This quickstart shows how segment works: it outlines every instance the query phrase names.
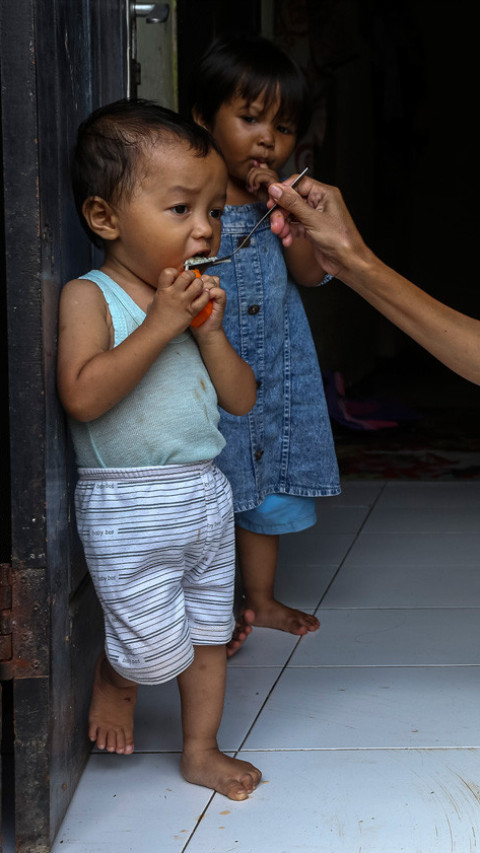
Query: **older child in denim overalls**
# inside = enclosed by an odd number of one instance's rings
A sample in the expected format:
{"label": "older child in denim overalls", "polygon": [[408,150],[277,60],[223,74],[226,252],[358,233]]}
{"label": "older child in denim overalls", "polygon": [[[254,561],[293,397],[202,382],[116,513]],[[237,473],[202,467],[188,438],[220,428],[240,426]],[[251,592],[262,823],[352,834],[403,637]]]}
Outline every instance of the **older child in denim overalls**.
{"label": "older child in denim overalls", "polygon": [[[339,475],[316,350],[296,284],[314,286],[328,280],[305,239],[298,239],[286,250],[271,232],[268,220],[229,264],[217,268],[228,297],[224,325],[234,348],[253,367],[257,382],[257,403],[249,414],[238,418],[222,412],[220,428],[228,442],[217,461],[233,486],[238,558],[244,586],[245,606],[237,622],[237,633],[230,645],[230,653],[236,650],[254,625],[276,628],[300,635],[319,629],[317,617],[283,605],[273,597],[280,534],[304,529],[316,523],[315,497],[339,494]],[[190,98],[194,118],[212,132],[226,160],[228,172],[227,203],[222,219],[221,257],[232,252],[265,212],[268,185],[277,179],[309,121],[309,100],[301,71],[285,53],[264,38],[228,37],[218,39],[204,55],[192,79]]]}

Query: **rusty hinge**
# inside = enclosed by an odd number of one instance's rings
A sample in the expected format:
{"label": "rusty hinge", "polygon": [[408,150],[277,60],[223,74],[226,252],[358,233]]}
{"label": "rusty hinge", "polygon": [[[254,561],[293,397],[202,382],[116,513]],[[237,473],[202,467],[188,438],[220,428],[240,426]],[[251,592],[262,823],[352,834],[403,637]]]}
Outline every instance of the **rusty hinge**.
{"label": "rusty hinge", "polygon": [[13,657],[12,634],[11,619],[12,597],[12,569],[10,565],[6,564],[0,564],[0,680],[11,680],[13,676]]}
{"label": "rusty hinge", "polygon": [[49,607],[45,568],[31,571],[20,567],[14,568],[8,564],[0,564],[0,680],[4,681],[44,676],[48,672],[49,662]]}

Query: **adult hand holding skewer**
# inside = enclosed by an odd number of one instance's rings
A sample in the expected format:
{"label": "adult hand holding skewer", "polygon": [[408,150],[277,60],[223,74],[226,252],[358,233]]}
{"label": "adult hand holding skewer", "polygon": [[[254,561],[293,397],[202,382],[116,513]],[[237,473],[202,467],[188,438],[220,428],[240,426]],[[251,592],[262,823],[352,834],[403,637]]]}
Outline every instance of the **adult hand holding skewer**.
{"label": "adult hand holding skewer", "polygon": [[271,228],[287,248],[295,236],[304,236],[311,242],[317,259],[326,271],[346,284],[412,338],[453,371],[476,384],[480,384],[480,321],[463,314],[438,301],[382,262],[365,244],[346,206],[339,189],[319,182],[306,176],[293,190],[287,183],[269,185],[270,204],[278,204],[280,208],[272,213]]}

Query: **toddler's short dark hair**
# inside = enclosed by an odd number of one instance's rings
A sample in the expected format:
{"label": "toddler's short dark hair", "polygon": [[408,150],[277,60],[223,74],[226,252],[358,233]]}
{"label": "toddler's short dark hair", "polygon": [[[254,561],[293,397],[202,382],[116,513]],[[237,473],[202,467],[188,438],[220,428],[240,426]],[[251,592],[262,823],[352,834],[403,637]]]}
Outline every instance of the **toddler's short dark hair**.
{"label": "toddler's short dark hair", "polygon": [[212,126],[217,112],[223,103],[227,103],[237,96],[243,97],[250,104],[260,95],[265,96],[266,106],[270,106],[280,94],[281,107],[279,118],[292,121],[296,127],[298,139],[305,133],[311,120],[312,102],[305,78],[297,63],[272,41],[260,36],[224,35],[217,38],[206,51],[191,76],[188,95],[190,108],[198,113],[208,126]]}
{"label": "toddler's short dark hair", "polygon": [[87,198],[98,195],[107,202],[115,203],[121,198],[131,198],[139,178],[139,164],[150,148],[162,141],[171,142],[173,138],[184,142],[199,158],[204,158],[213,150],[220,152],[215,140],[204,128],[155,102],[142,99],[123,99],[95,110],[78,128],[77,140],[73,153],[71,174],[75,204],[83,226],[91,240],[98,246],[102,247],[102,240],[89,229],[82,212],[82,206]]}

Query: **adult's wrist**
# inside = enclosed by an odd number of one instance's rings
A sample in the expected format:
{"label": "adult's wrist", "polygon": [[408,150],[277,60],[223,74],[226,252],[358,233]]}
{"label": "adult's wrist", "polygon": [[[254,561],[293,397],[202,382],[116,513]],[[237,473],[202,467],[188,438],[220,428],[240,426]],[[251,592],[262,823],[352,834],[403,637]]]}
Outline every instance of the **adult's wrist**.
{"label": "adult's wrist", "polygon": [[385,266],[383,263],[369,248],[365,246],[359,251],[351,251],[346,258],[342,258],[339,269],[335,277],[350,286],[360,285],[364,284],[368,286],[369,282],[375,277],[376,272]]}

